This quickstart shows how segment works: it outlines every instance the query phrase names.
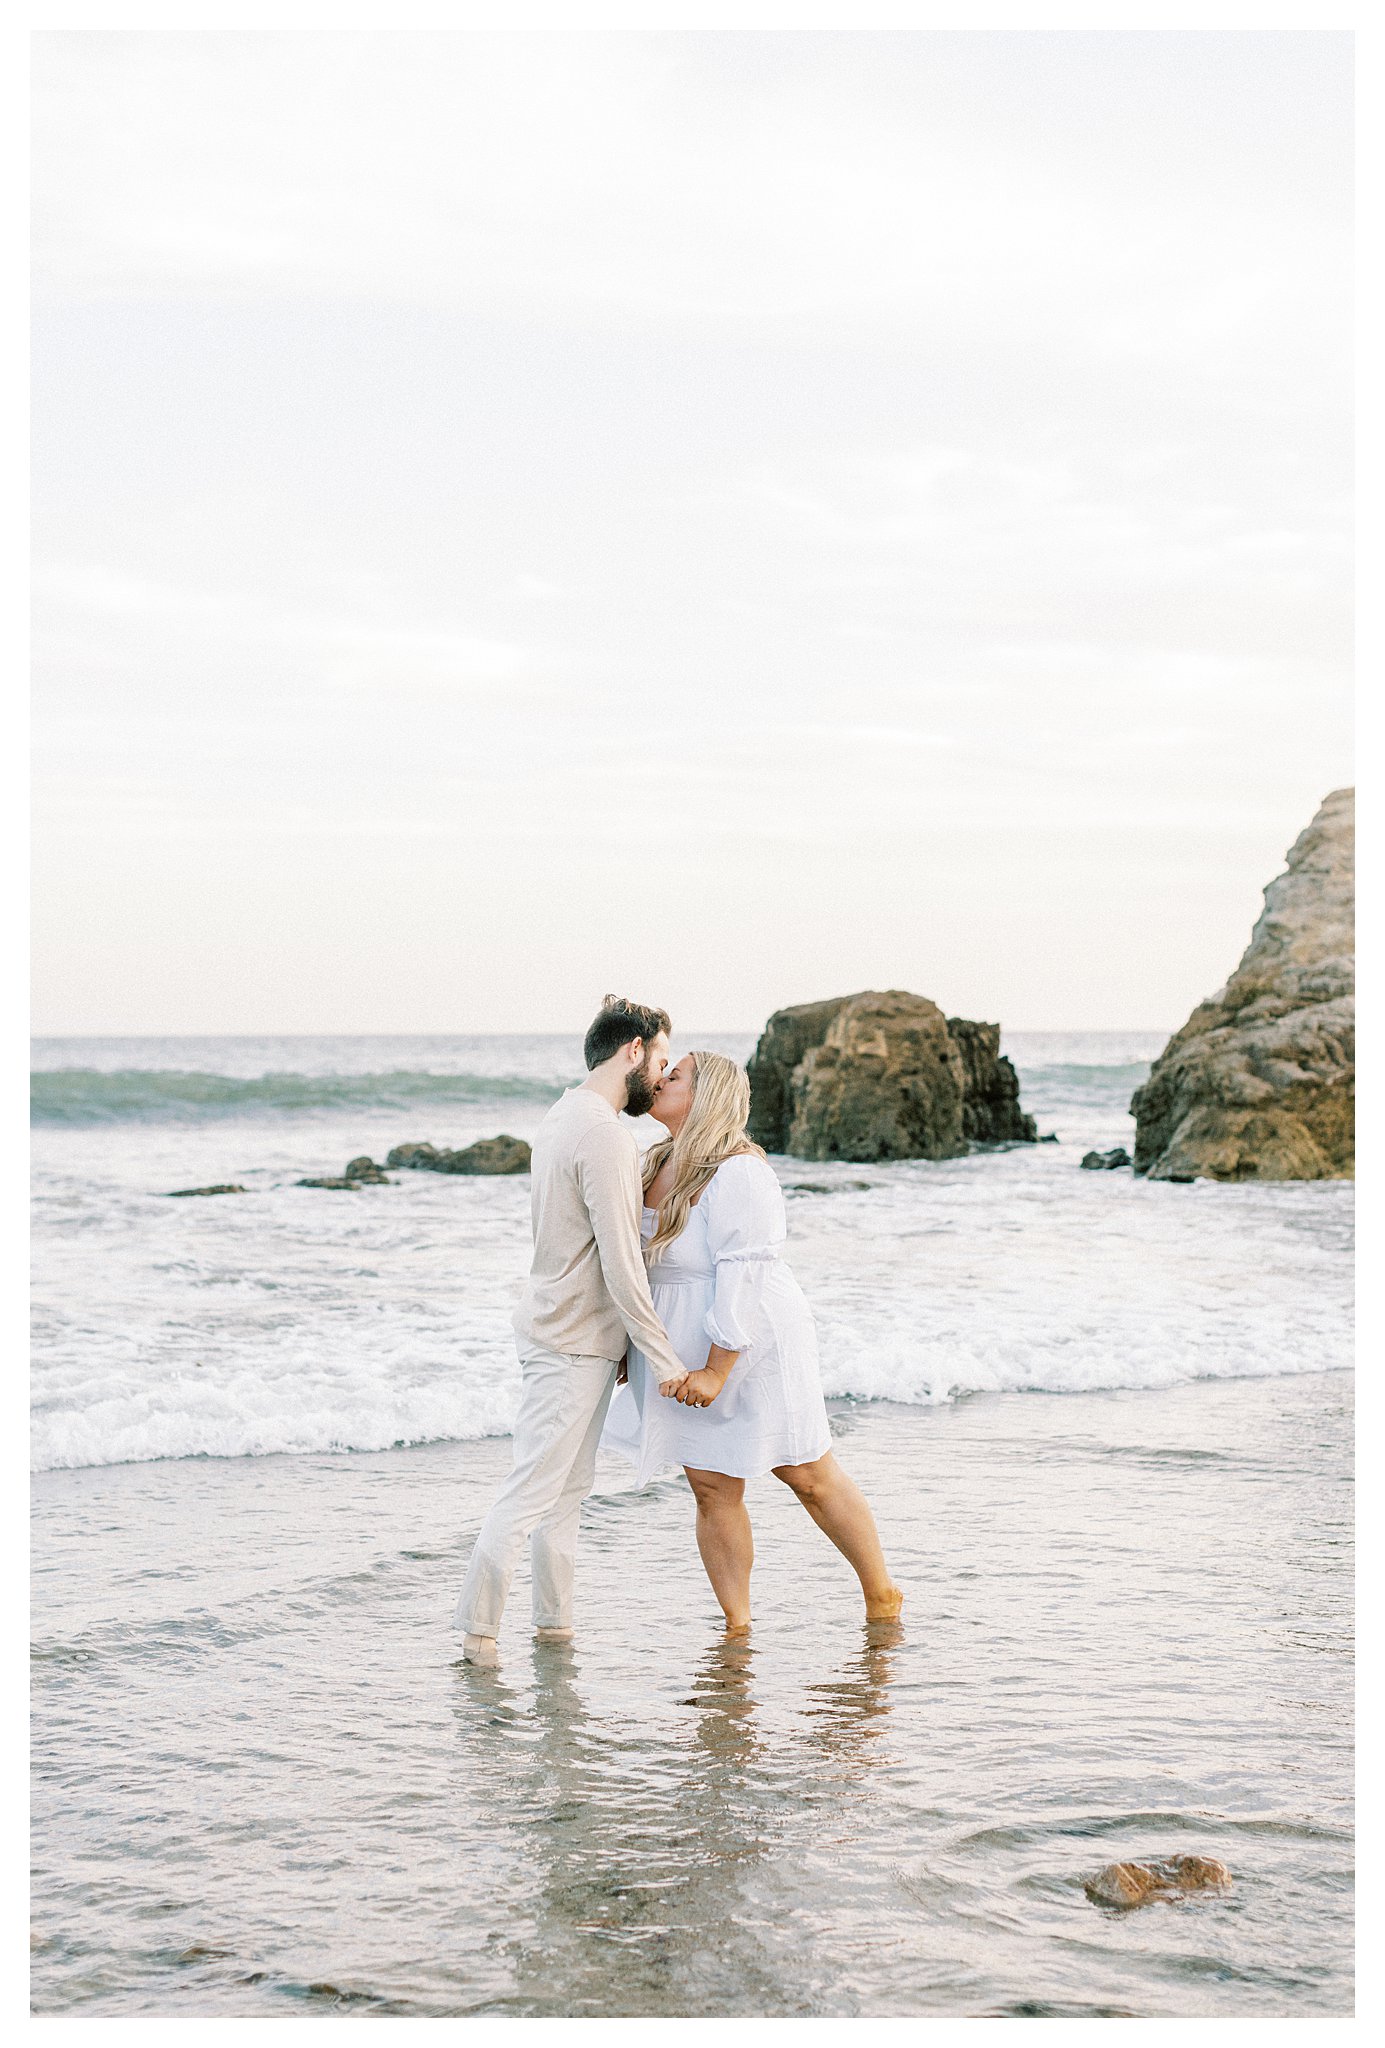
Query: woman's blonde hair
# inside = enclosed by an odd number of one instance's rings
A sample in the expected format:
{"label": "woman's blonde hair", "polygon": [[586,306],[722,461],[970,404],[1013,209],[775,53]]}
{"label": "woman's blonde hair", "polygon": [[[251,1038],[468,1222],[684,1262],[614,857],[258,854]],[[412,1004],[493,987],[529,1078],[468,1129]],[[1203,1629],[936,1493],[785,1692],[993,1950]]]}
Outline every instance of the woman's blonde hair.
{"label": "woman's blonde hair", "polygon": [[750,1106],[750,1085],[745,1070],[725,1055],[710,1050],[692,1052],[693,1094],[688,1114],[677,1135],[656,1143],[645,1156],[642,1182],[646,1190],[664,1165],[673,1158],[672,1184],[659,1206],[655,1232],[644,1250],[649,1261],[684,1231],[692,1205],[725,1159],[747,1153],[764,1158],[766,1153],[745,1135]]}

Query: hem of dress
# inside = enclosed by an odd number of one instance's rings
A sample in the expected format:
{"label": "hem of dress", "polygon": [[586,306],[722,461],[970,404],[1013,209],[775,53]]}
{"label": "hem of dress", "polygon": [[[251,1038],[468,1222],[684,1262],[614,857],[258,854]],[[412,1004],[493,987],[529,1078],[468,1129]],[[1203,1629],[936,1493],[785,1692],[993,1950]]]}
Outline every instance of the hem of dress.
{"label": "hem of dress", "polygon": [[[825,1440],[816,1448],[782,1454],[777,1451],[762,1461],[744,1460],[734,1467],[729,1464],[710,1464],[693,1468],[715,1472],[722,1476],[738,1478],[747,1481],[770,1475],[779,1466],[795,1466],[814,1462],[831,1451],[833,1440],[829,1431]],[[617,1444],[607,1444],[605,1448],[623,1457],[636,1468],[640,1487],[666,1474],[685,1470],[683,1463],[677,1459],[641,1470],[640,1460]]]}

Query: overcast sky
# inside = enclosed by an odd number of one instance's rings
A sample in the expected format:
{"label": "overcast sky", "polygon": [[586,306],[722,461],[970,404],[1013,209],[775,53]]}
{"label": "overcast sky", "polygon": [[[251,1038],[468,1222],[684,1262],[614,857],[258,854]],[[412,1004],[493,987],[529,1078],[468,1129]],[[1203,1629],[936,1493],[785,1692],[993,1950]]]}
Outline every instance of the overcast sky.
{"label": "overcast sky", "polygon": [[1282,853],[1328,790],[1349,780],[1350,38],[1334,34],[40,34],[36,110],[36,1027],[43,1032],[580,1029],[607,987],[668,1004],[679,1027],[756,1028],[773,1007],[862,987],[906,987],[1013,1028],[1172,1027],[1233,968]]}

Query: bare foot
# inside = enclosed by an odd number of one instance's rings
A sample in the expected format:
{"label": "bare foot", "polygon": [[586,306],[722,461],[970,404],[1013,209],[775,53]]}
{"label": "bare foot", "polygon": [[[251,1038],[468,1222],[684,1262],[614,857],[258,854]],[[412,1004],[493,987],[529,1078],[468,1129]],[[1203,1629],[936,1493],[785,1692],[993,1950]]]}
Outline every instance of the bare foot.
{"label": "bare foot", "polygon": [[497,1640],[493,1637],[471,1634],[464,1636],[462,1660],[479,1666],[494,1667],[499,1663]]}
{"label": "bare foot", "polygon": [[866,1619],[870,1622],[899,1620],[904,1598],[903,1590],[897,1586],[892,1585],[886,1594],[874,1599],[868,1599],[866,1603]]}
{"label": "bare foot", "polygon": [[725,1620],[725,1635],[730,1636],[742,1636],[750,1634],[752,1624],[750,1615],[740,1618],[734,1618],[727,1616]]}
{"label": "bare foot", "polygon": [[536,1626],[534,1630],[534,1641],[541,1643],[561,1643],[573,1641],[574,1630],[570,1628]]}

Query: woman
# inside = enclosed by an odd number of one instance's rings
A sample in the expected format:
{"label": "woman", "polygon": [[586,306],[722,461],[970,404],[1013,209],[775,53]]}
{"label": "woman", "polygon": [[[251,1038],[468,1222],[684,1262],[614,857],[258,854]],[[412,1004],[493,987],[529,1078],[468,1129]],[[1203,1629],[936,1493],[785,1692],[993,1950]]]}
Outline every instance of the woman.
{"label": "woman", "polygon": [[665,1077],[650,1112],[670,1134],[652,1147],[644,1162],[643,1235],[654,1304],[688,1376],[659,1388],[637,1349],[629,1355],[628,1382],[613,1400],[602,1443],[634,1459],[641,1481],[681,1463],[696,1498],[698,1548],[730,1631],[749,1628],[753,1538],[744,1500],[745,1480],[773,1470],[857,1571],[871,1621],[897,1618],[904,1595],[891,1581],[869,1505],[832,1454],[811,1311],[779,1251],[787,1233],[780,1185],[762,1150],[746,1137],[750,1090],[744,1070],[720,1053],[685,1054]]}

